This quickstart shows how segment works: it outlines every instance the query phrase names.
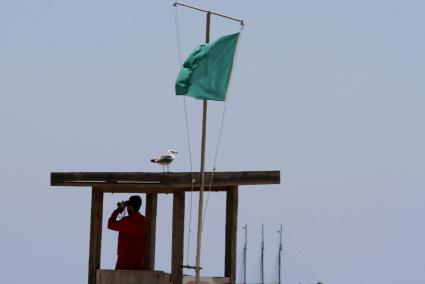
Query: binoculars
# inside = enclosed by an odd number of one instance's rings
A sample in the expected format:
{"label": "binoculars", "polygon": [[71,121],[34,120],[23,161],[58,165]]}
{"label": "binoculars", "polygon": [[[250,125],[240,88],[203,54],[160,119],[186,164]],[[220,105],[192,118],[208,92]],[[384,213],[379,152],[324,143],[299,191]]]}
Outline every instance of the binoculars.
{"label": "binoculars", "polygon": [[125,209],[126,206],[129,205],[129,201],[122,201],[117,203],[117,207],[121,209],[121,210]]}

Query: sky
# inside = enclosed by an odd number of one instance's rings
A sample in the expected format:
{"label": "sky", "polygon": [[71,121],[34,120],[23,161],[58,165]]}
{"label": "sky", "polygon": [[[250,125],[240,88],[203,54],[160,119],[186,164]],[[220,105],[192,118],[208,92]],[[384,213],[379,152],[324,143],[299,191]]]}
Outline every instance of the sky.
{"label": "sky", "polygon": [[[248,280],[255,283],[260,277],[261,223],[265,226],[266,283],[277,281],[278,229],[283,224],[283,281],[289,284],[322,282],[328,284],[425,283],[425,228],[420,220],[425,213],[425,150],[425,97],[425,34],[424,1],[409,0],[234,1],[208,0],[184,2],[241,19],[247,23],[242,34],[216,166],[218,171],[281,170],[281,185],[241,187],[238,220],[238,280],[241,275],[243,225],[248,224]],[[90,206],[90,188],[50,187],[50,173],[62,171],[162,171],[150,159],[172,148],[180,151],[171,171],[191,171],[182,98],[174,96],[174,83],[180,68],[174,11],[171,1],[104,1],[0,0],[0,173],[2,199],[0,225],[0,273],[2,283],[70,283],[87,282]],[[225,195],[210,194],[204,234],[202,267],[204,275],[222,276],[224,272],[224,227]],[[172,195],[159,197],[156,270],[170,271]],[[205,15],[179,7],[178,13],[182,59],[205,40]],[[193,169],[199,170],[201,102],[189,98],[187,102]],[[224,104],[212,101],[209,106],[207,142],[207,170],[212,169]],[[101,266],[106,269],[115,267],[117,235],[104,225]],[[211,38],[239,31],[239,24],[213,17]],[[129,197],[125,194],[105,194],[104,224],[118,202]],[[194,222],[198,195],[186,195],[186,217],[190,216],[189,204],[192,198],[192,231],[197,231]],[[195,238],[191,235],[189,250],[189,264],[194,264]],[[189,222],[187,218],[185,229],[187,242]]]}

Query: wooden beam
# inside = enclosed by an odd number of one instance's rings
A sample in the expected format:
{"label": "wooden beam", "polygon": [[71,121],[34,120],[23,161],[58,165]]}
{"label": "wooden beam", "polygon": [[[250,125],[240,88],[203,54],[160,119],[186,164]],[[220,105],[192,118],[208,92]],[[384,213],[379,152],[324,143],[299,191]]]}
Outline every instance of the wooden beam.
{"label": "wooden beam", "polygon": [[146,196],[146,210],[145,214],[147,219],[146,234],[147,232],[147,246],[145,260],[145,270],[149,270],[154,271],[155,269],[155,255],[156,233],[156,229],[157,207],[157,194],[148,193]]}
{"label": "wooden beam", "polygon": [[[200,172],[189,172],[164,173],[134,172],[70,172],[66,173],[54,172],[51,175],[51,186],[103,186],[110,185],[119,186],[130,185],[135,187],[160,188],[192,188],[192,175],[195,181],[193,187],[200,188]],[[256,185],[261,184],[280,184],[280,171],[239,171],[237,172],[215,172],[213,175],[210,171],[205,173],[205,184],[210,184],[212,177],[214,186]]]}
{"label": "wooden beam", "polygon": [[173,212],[172,235],[172,251],[171,274],[171,284],[182,284],[183,278],[183,271],[182,264],[183,266],[184,246],[184,224],[185,202],[185,193],[174,193],[173,196]]}
{"label": "wooden beam", "polygon": [[[116,185],[112,184],[103,184],[101,190],[105,193],[137,193],[166,194],[181,193],[193,191],[199,191],[199,187],[195,187],[191,188],[187,187],[164,187],[163,185],[159,186],[143,186],[128,184],[120,184]],[[211,189],[208,186],[207,190],[214,192],[225,192],[230,186],[212,186]],[[65,186],[73,186],[73,184],[66,184]]]}
{"label": "wooden beam", "polygon": [[98,188],[92,188],[91,209],[90,235],[89,259],[88,280],[88,284],[96,284],[96,270],[100,268],[101,254],[102,225],[103,209],[103,192]]}
{"label": "wooden beam", "polygon": [[102,269],[97,271],[97,277],[98,281],[97,284],[142,284],[140,283],[147,284],[170,284],[170,274],[159,271],[133,270],[106,270]]}
{"label": "wooden beam", "polygon": [[226,219],[225,242],[225,276],[230,278],[230,284],[236,284],[237,248],[237,229],[238,207],[238,187],[234,186],[227,191],[226,200]]}

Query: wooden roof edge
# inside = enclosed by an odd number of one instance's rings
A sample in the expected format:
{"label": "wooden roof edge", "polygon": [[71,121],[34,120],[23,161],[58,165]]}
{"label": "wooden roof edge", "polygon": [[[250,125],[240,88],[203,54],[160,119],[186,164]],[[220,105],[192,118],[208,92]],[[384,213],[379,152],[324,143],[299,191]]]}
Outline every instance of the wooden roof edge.
{"label": "wooden roof edge", "polygon": [[[199,172],[173,172],[169,173],[155,172],[51,172],[51,186],[95,186],[110,185],[118,186],[122,185],[144,187],[182,187],[199,186]],[[212,177],[214,186],[250,185],[269,184],[280,184],[280,170],[272,171],[242,171],[208,172],[205,173],[206,185],[208,185]],[[192,178],[195,180],[192,185]]]}
{"label": "wooden roof edge", "polygon": [[[165,194],[169,194],[185,192],[199,192],[200,187],[195,187],[191,188],[187,187],[170,187],[162,186],[152,187],[142,186],[134,185],[136,186],[126,184],[122,185],[116,185],[110,184],[98,185],[94,186],[92,185],[78,186],[71,184],[67,184],[58,186],[63,188],[66,187],[90,189],[92,188],[100,191],[106,193],[142,193]],[[237,188],[241,189],[241,186],[215,186],[209,187],[209,186],[205,188],[205,192],[226,192],[231,191]],[[247,186],[243,188],[248,188]]]}
{"label": "wooden roof edge", "polygon": [[[114,172],[97,171],[79,172],[71,172],[65,171],[67,172],[51,172],[51,175],[63,174],[72,175],[98,174],[103,175],[119,175],[123,174],[138,175],[156,175],[167,176],[171,175],[194,174],[198,174],[201,172],[144,172],[130,172],[126,171]],[[214,174],[261,174],[276,173],[280,173],[280,170],[248,170],[246,171],[215,171]],[[211,171],[206,171],[205,174],[209,174],[214,173]]]}

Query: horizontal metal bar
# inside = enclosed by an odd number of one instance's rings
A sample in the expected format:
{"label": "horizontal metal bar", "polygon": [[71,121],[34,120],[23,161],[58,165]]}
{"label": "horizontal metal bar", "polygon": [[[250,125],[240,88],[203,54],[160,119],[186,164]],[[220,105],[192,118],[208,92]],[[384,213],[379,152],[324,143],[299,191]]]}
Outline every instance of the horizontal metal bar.
{"label": "horizontal metal bar", "polygon": [[209,13],[213,15],[225,18],[231,20],[239,22],[242,25],[244,25],[244,21],[242,20],[231,17],[225,15],[210,11],[202,9],[196,7],[181,3],[177,2],[176,2],[172,5],[175,6],[181,6],[196,10],[206,13]]}

